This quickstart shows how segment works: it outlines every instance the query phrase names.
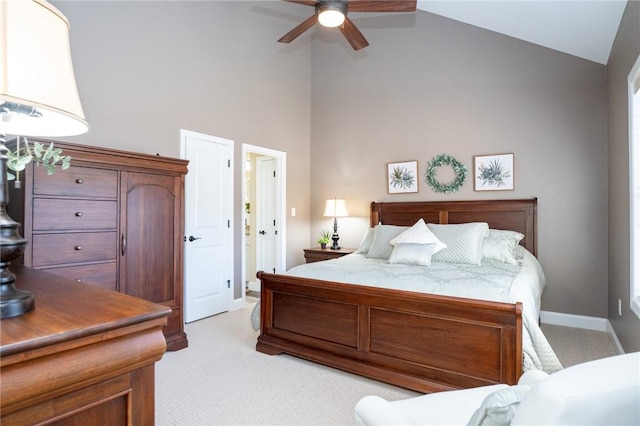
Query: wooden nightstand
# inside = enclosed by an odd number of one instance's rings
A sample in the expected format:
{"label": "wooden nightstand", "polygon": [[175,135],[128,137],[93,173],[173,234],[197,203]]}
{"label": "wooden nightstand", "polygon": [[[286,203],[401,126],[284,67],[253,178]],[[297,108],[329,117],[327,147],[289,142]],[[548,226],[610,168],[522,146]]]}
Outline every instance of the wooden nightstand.
{"label": "wooden nightstand", "polygon": [[348,254],[352,253],[357,250],[353,248],[342,248],[338,250],[333,250],[329,248],[323,249],[319,247],[304,249],[304,256],[306,260],[306,263],[310,263],[320,261],[328,260],[338,258]]}

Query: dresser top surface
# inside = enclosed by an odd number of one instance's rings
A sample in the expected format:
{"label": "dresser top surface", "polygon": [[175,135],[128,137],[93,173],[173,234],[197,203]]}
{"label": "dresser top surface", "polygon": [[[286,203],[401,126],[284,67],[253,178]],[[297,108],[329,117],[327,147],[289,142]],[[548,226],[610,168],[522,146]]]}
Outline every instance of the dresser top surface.
{"label": "dresser top surface", "polygon": [[167,316],[172,312],[170,308],[128,295],[107,290],[61,277],[42,271],[13,264],[10,268],[17,276],[15,283],[17,288],[32,292],[35,298],[35,309],[25,315],[0,320],[0,356],[4,356],[35,349],[59,343],[120,329]]}

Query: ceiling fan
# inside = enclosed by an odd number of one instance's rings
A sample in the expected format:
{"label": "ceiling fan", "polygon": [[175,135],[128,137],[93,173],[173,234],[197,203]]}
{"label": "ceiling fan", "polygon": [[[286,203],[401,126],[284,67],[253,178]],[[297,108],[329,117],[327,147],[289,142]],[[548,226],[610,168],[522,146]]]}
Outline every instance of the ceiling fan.
{"label": "ceiling fan", "polygon": [[323,26],[332,27],[338,27],[354,50],[359,50],[369,45],[369,43],[350,19],[346,16],[348,11],[355,12],[411,12],[416,11],[417,0],[284,0],[290,2],[315,7],[315,13],[282,37],[278,41],[284,43],[289,43],[295,39],[318,22]]}

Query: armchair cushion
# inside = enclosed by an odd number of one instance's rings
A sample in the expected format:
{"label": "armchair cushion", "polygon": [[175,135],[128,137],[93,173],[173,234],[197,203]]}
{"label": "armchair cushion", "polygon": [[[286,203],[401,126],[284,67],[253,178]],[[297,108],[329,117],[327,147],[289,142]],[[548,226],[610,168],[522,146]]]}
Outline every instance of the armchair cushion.
{"label": "armchair cushion", "polygon": [[550,375],[542,370],[537,370],[529,370],[524,373],[518,381],[518,385],[529,385],[535,383],[544,379]]}
{"label": "armchair cushion", "polygon": [[572,366],[549,375],[540,371],[531,370],[522,375],[516,386],[494,385],[462,390],[440,392],[397,401],[390,402],[378,397],[369,396],[362,398],[355,408],[356,425],[391,425],[404,424],[423,425],[508,424],[511,416],[511,425],[640,425],[640,351],[592,361]]}
{"label": "armchair cushion", "polygon": [[575,365],[554,373],[535,385],[520,404],[511,425],[525,425],[536,424],[540,425],[561,424],[586,425],[640,425],[640,351],[606,358]]}
{"label": "armchair cushion", "polygon": [[357,404],[355,412],[356,420],[356,425],[410,425],[411,421],[399,410],[391,403],[381,397],[373,395],[363,397]]}
{"label": "armchair cushion", "polygon": [[500,389],[509,388],[503,384],[499,384],[469,389],[441,392],[429,394],[407,399],[390,402],[376,396],[365,396],[357,404],[355,408],[355,419],[357,425],[379,426],[390,425],[465,425],[477,408],[488,395]]}
{"label": "armchair cushion", "polygon": [[468,422],[468,426],[509,426],[520,403],[531,388],[531,385],[517,385],[496,391],[487,396]]}

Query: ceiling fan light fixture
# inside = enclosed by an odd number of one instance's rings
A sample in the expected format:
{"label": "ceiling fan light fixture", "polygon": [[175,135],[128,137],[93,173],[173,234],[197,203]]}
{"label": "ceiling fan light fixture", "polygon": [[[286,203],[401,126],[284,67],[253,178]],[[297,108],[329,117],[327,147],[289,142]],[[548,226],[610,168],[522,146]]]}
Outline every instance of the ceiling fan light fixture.
{"label": "ceiling fan light fixture", "polygon": [[321,2],[317,8],[317,12],[318,22],[325,27],[337,27],[343,24],[347,11],[347,7],[346,2]]}

